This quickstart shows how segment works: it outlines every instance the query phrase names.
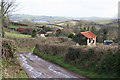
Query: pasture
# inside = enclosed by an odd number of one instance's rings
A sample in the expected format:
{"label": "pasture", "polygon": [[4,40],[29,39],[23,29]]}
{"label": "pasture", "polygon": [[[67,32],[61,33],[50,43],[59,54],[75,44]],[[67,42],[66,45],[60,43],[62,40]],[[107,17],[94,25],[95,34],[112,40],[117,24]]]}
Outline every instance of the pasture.
{"label": "pasture", "polygon": [[13,37],[18,38],[22,38],[27,37],[31,37],[31,35],[27,35],[15,33],[7,32],[5,32],[5,36],[7,37],[11,37],[15,38]]}

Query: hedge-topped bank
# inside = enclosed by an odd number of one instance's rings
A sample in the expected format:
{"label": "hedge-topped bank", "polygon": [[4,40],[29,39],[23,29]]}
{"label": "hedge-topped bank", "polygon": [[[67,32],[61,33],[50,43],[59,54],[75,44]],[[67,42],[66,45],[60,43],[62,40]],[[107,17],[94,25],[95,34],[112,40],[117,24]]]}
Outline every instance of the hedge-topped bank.
{"label": "hedge-topped bank", "polygon": [[16,45],[14,40],[4,39],[2,41],[2,55],[1,53],[2,59],[2,76],[3,80],[5,78],[28,78],[26,74],[23,69],[19,63],[19,62],[16,52],[15,54],[16,49]]}
{"label": "hedge-topped bank", "polygon": [[18,48],[26,48],[24,49],[29,48],[27,49],[32,48],[34,48],[36,44],[58,44],[65,45],[63,44],[68,45],[73,45],[77,44],[70,39],[65,37],[57,37],[59,38],[55,37],[54,37],[40,38],[42,37],[38,38],[40,37],[37,38],[7,38],[13,40],[14,40],[17,45]]}
{"label": "hedge-topped bank", "polygon": [[92,78],[98,78],[96,77],[103,78],[111,78],[115,77],[114,78],[119,76],[120,71],[120,67],[117,66],[120,65],[120,56],[118,56],[117,52],[117,48],[107,48],[91,47],[80,47],[70,46],[57,45],[41,44],[37,45],[39,44],[37,44],[33,52],[37,55],[43,58],[53,62],[68,69],[83,75],[88,76]]}

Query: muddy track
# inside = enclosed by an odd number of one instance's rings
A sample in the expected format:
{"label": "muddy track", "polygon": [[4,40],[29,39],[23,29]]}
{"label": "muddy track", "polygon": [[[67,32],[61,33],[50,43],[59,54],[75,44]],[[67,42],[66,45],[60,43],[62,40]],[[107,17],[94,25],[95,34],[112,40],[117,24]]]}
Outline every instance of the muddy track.
{"label": "muddy track", "polygon": [[84,77],[74,73],[70,71],[66,70],[63,68],[57,65],[50,62],[46,61],[39,57],[33,54],[32,51],[18,51],[19,54],[18,55],[19,58],[22,66],[27,74],[29,78],[84,78],[85,80],[89,80],[88,79]]}

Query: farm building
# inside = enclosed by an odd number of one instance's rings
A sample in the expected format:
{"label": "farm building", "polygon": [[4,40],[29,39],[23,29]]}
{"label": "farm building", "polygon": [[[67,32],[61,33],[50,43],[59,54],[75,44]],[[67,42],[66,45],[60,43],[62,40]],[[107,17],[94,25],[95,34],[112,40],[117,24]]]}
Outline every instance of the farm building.
{"label": "farm building", "polygon": [[27,28],[23,31],[21,31],[21,34],[27,34],[25,35],[29,34],[28,35],[32,32],[32,29],[31,28]]}
{"label": "farm building", "polygon": [[27,28],[18,28],[18,32],[19,30],[20,32],[25,30]]}
{"label": "farm building", "polygon": [[87,45],[90,46],[96,46],[96,35],[89,31],[85,31],[87,32],[81,32],[81,34],[87,38]]}
{"label": "farm building", "polygon": [[37,33],[38,36],[41,37],[45,37],[46,33],[46,31],[40,29]]}

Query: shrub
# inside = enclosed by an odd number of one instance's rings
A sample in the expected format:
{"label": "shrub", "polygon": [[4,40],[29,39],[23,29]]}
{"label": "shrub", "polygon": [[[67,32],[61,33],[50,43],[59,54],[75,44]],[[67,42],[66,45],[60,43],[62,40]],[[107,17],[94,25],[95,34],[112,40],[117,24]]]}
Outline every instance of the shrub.
{"label": "shrub", "polygon": [[68,36],[68,38],[74,39],[73,38],[75,37],[74,33],[70,33]]}
{"label": "shrub", "polygon": [[80,44],[81,45],[87,45],[87,38],[85,37],[80,33],[79,33],[73,38],[73,42],[74,40],[75,42]]}
{"label": "shrub", "polygon": [[120,71],[120,67],[118,67],[120,64],[120,57],[116,54],[110,54],[106,56],[105,57],[101,62],[99,66],[98,72],[101,73],[107,73],[111,74],[115,73],[116,74],[120,73],[119,69]]}
{"label": "shrub", "polygon": [[62,35],[62,31],[59,29],[56,31],[56,35],[57,37]]}
{"label": "shrub", "polygon": [[2,39],[2,57],[5,57],[7,60],[12,59],[17,55],[14,54],[16,50],[16,46],[15,41],[11,40],[4,39],[3,41]]}
{"label": "shrub", "polygon": [[32,37],[36,37],[37,35],[37,31],[35,30],[33,30],[31,35]]}
{"label": "shrub", "polygon": [[66,55],[66,59],[65,59],[67,62],[76,60],[77,59],[81,56],[80,55],[81,50],[79,49],[70,47],[68,50],[67,54]]}

